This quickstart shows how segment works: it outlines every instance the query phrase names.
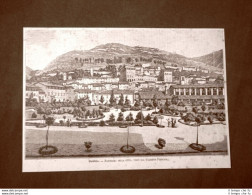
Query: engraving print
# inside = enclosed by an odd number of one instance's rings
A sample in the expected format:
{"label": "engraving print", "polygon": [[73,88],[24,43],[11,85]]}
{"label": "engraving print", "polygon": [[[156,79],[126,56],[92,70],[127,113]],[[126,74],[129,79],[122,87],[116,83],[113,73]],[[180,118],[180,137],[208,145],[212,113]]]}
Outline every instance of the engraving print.
{"label": "engraving print", "polygon": [[227,108],[225,49],[224,29],[181,29],[115,28],[24,28],[24,55],[23,122],[23,171],[58,171],[81,170],[187,168],[230,168],[229,134]]}

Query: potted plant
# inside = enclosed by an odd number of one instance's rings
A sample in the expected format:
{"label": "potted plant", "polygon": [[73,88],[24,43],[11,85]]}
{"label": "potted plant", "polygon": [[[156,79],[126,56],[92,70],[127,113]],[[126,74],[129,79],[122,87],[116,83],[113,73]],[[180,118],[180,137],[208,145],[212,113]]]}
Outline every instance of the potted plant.
{"label": "potted plant", "polygon": [[92,146],[92,142],[88,141],[89,142],[84,142],[85,148],[86,146],[86,151],[92,151],[90,149]]}

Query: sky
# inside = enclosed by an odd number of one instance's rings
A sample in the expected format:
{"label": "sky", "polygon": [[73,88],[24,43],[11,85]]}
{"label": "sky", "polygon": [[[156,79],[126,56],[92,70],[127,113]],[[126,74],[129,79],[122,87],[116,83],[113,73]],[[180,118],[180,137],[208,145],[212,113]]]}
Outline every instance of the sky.
{"label": "sky", "polygon": [[53,60],[58,56],[73,50],[88,50],[102,44],[111,43],[119,43],[130,46],[139,46],[156,48],[170,52],[176,53],[188,57],[198,57],[224,48],[224,33],[223,29],[187,29],[143,28],[24,28],[24,62],[26,66],[28,66],[34,70],[41,70],[44,68]]}

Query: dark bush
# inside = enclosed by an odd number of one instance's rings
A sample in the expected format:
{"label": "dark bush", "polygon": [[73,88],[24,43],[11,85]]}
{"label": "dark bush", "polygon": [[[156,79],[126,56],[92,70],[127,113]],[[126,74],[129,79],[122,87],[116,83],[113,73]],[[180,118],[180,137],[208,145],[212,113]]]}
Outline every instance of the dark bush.
{"label": "dark bush", "polygon": [[105,123],[102,119],[99,124],[101,126],[105,126]]}
{"label": "dark bush", "polygon": [[213,117],[212,116],[208,116],[208,118],[207,118],[211,125],[213,122]]}
{"label": "dark bush", "polygon": [[195,121],[195,116],[191,113],[187,113],[183,118],[184,121],[186,122],[190,122]]}
{"label": "dark bush", "polygon": [[217,115],[217,119],[220,121],[225,121],[225,113],[220,113]]}
{"label": "dark bush", "polygon": [[127,109],[123,108],[122,107],[121,112],[125,112],[126,110]]}
{"label": "dark bush", "polygon": [[31,117],[33,118],[37,118],[37,115],[34,111]]}

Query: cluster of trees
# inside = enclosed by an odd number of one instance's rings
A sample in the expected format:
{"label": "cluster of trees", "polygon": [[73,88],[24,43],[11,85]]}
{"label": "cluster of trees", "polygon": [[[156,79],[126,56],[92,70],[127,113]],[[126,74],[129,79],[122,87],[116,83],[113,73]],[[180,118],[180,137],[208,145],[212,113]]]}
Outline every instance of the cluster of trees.
{"label": "cluster of trees", "polygon": [[35,99],[33,93],[31,93],[29,97],[29,98],[26,99],[26,106],[36,107],[38,104],[38,102],[36,98]]}
{"label": "cluster of trees", "polygon": [[81,58],[75,57],[75,59],[74,59],[76,63],[82,63],[80,64],[91,63],[103,63],[105,61],[104,58],[90,58],[92,57],[86,58]]}
{"label": "cluster of trees", "polygon": [[[152,62],[153,58],[149,58],[141,57],[139,58],[139,62]],[[137,61],[136,60],[136,62],[137,62]]]}
{"label": "cluster of trees", "polygon": [[52,109],[47,107],[38,107],[37,110],[37,114],[43,114],[48,115],[52,114]]}
{"label": "cluster of trees", "polygon": [[135,124],[139,124],[142,123],[142,119],[144,124],[157,124],[158,122],[158,118],[156,116],[152,119],[151,115],[149,114],[146,116],[143,115],[142,112],[138,112],[135,118],[133,116],[131,112],[124,118],[124,116],[122,112],[121,111],[118,115],[117,120],[115,117],[113,113],[110,116],[108,121],[110,122],[121,121],[126,121],[130,122],[131,121],[135,123]]}
{"label": "cluster of trees", "polygon": [[[117,103],[113,90],[112,92],[109,100],[110,106],[114,106],[118,105],[126,107],[130,107],[130,101],[126,95],[125,100],[123,94],[120,95],[120,99],[119,99],[118,103]],[[100,101],[102,103],[104,102],[104,98],[102,95]]]}
{"label": "cluster of trees", "polygon": [[115,77],[117,76],[117,69],[115,65],[108,65],[104,68],[100,68],[99,71],[106,71],[111,72],[112,76]]}
{"label": "cluster of trees", "polygon": [[212,124],[215,118],[216,119],[220,121],[225,121],[225,113],[214,113],[216,114],[211,113],[207,116],[205,117],[204,115],[200,114],[196,115],[196,112],[195,114],[191,113],[186,113],[186,115],[185,116],[181,116],[182,119],[186,122],[195,122],[195,121],[198,117],[202,123],[203,122],[207,120]]}
{"label": "cluster of trees", "polygon": [[88,110],[84,107],[80,107],[82,108],[74,108],[73,112],[71,113],[75,116],[74,117],[78,116],[77,117],[88,119],[89,118],[96,118],[103,117],[104,115],[102,110],[98,109],[93,109],[92,111]]}
{"label": "cluster of trees", "polygon": [[166,63],[166,62],[159,60],[154,60],[153,62],[156,64],[165,65]]}

